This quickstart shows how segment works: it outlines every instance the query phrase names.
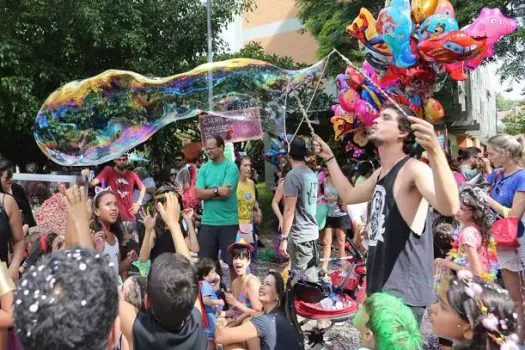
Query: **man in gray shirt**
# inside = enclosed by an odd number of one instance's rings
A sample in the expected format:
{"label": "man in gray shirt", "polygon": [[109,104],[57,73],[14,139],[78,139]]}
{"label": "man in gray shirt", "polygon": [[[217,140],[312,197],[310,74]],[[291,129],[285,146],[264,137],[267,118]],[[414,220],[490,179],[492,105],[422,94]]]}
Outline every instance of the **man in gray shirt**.
{"label": "man in gray shirt", "polygon": [[317,266],[319,262],[319,253],[318,244],[319,232],[315,217],[317,204],[318,180],[316,174],[306,166],[305,158],[307,154],[307,150],[305,140],[301,138],[295,138],[291,144],[289,155],[292,169],[287,175],[285,179],[284,188],[285,195],[283,229],[282,228],[281,243],[279,249],[281,253],[286,254],[287,247],[290,254],[292,266],[292,270],[301,271],[312,281],[317,281]]}

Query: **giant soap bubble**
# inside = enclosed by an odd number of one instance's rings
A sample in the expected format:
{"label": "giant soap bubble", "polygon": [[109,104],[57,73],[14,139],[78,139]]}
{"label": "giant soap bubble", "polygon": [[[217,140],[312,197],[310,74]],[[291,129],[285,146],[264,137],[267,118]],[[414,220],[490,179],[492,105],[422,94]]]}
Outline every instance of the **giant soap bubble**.
{"label": "giant soap bubble", "polygon": [[280,130],[284,122],[285,106],[289,94],[294,93],[307,105],[322,76],[326,62],[321,61],[310,67],[298,71],[285,70],[263,61],[248,59],[233,59],[226,61],[202,65],[189,72],[164,78],[148,78],[130,71],[110,70],[91,78],[68,83],[51,94],[40,109],[34,124],[34,137],[41,150],[52,160],[60,165],[79,166],[96,165],[113,159],[130,149],[144,142],[162,127],[176,121],[197,116],[209,109],[209,76],[212,76],[213,94],[213,113],[258,107],[262,120],[273,123]]}

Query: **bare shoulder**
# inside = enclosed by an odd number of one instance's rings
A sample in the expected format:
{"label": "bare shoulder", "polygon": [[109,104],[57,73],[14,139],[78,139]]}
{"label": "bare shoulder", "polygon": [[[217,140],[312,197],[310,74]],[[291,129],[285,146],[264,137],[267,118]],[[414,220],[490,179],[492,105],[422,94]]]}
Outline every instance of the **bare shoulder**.
{"label": "bare shoulder", "polygon": [[252,274],[251,273],[249,280],[248,278],[247,285],[250,286],[260,286],[261,282],[260,282],[259,278]]}
{"label": "bare shoulder", "polygon": [[405,167],[404,168],[407,172],[408,173],[414,175],[414,176],[425,175],[431,172],[431,168],[425,163],[416,159],[412,158],[410,158],[407,162]]}

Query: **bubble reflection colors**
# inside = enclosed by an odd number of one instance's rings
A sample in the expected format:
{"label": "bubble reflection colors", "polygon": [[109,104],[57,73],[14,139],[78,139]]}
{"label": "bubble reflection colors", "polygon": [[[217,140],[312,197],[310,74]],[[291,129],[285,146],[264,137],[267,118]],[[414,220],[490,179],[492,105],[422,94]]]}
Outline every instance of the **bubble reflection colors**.
{"label": "bubble reflection colors", "polygon": [[33,133],[38,146],[50,159],[59,164],[69,166],[88,166],[106,162],[144,142],[162,127],[178,120],[194,117],[208,110],[208,78],[210,70],[213,78],[213,113],[258,107],[264,121],[274,123],[278,130],[283,127],[285,94],[299,90],[306,103],[320,78],[325,64],[324,60],[304,69],[295,71],[282,69],[263,61],[248,59],[234,59],[226,61],[202,65],[189,72],[164,78],[148,78],[130,71],[110,70],[88,79],[68,83],[51,94],[40,109],[35,121]]}

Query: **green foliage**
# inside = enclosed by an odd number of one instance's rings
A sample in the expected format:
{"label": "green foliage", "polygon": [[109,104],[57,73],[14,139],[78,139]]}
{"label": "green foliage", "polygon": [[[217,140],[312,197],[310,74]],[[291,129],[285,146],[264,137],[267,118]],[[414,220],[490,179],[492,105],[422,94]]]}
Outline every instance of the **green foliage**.
{"label": "green foliage", "polygon": [[[202,5],[200,0],[108,0],[86,1],[60,0],[4,0],[0,6],[0,95],[0,136],[3,142],[0,153],[20,163],[43,158],[32,138],[32,126],[39,107],[51,92],[69,81],[86,78],[112,68],[136,71],[144,75],[165,76],[191,69],[206,55],[206,7]],[[238,13],[253,6],[254,0],[222,0],[213,2],[214,48],[224,47],[218,36],[219,31]],[[175,145],[153,137],[151,149],[174,152],[170,147]],[[159,135],[166,137],[173,134],[175,126],[170,126]]]}
{"label": "green foliage", "polygon": [[516,100],[510,100],[506,98],[501,94],[497,94],[496,98],[497,106],[497,110],[500,111],[507,111],[511,109],[520,103],[520,101]]}
{"label": "green foliage", "polygon": [[524,134],[525,132],[525,113],[523,113],[513,116],[509,116],[507,117],[503,120],[504,124],[504,132],[513,135]]}

